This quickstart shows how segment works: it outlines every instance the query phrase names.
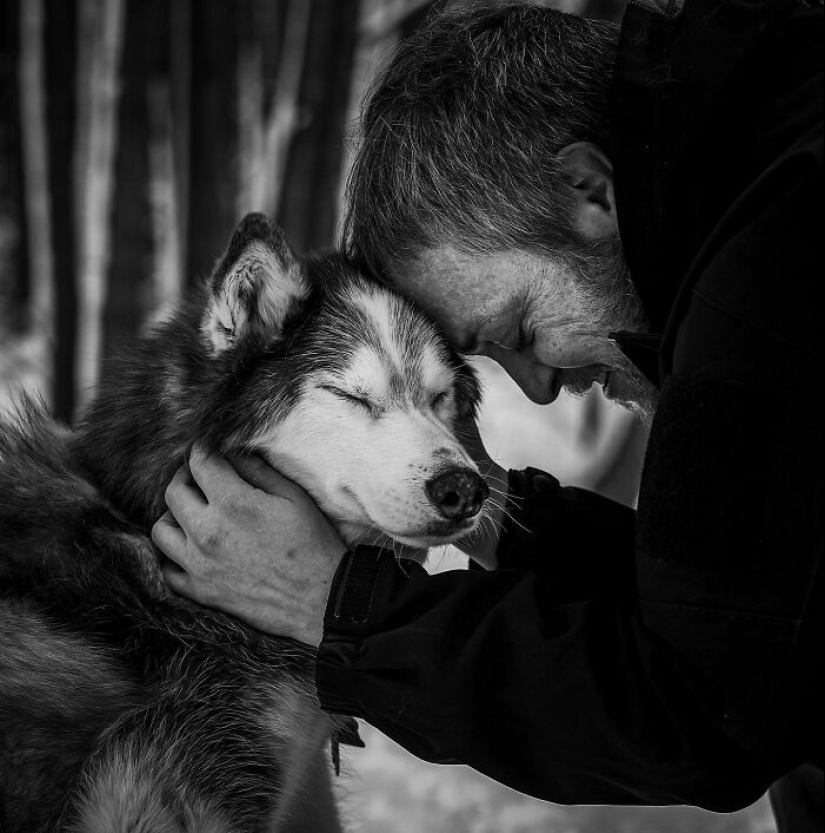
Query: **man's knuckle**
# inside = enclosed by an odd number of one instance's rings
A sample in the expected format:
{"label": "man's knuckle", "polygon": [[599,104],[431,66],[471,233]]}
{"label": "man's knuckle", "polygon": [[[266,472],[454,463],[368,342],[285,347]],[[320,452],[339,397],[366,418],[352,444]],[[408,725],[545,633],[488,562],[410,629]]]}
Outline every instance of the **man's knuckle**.
{"label": "man's knuckle", "polygon": [[246,523],[250,522],[259,515],[261,511],[260,502],[255,495],[245,494],[241,492],[234,492],[228,495],[222,507],[225,520],[227,525],[236,525],[240,522]]}
{"label": "man's knuckle", "polygon": [[220,524],[209,518],[199,518],[192,526],[190,534],[194,542],[202,549],[207,550],[211,550],[219,548],[225,539],[225,532]]}

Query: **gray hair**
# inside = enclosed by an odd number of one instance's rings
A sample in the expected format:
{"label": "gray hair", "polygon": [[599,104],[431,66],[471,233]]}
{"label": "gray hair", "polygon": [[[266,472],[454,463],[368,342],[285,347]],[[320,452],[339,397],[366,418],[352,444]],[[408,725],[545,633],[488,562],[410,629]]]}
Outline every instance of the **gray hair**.
{"label": "gray hair", "polygon": [[419,249],[447,242],[469,252],[520,250],[542,254],[574,253],[581,245],[570,225],[557,152],[574,141],[593,141],[609,153],[610,141],[608,96],[618,33],[614,24],[580,18],[544,8],[522,5],[460,13],[438,13],[400,46],[366,99],[362,113],[362,140],[349,180],[345,237],[350,251],[369,270],[382,275],[386,263],[413,258]]}

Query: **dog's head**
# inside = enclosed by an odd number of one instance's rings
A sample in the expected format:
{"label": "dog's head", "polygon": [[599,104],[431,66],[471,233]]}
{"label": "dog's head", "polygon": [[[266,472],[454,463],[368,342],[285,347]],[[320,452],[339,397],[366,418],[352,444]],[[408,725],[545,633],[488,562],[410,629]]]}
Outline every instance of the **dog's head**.
{"label": "dog's head", "polygon": [[448,543],[471,532],[479,524],[488,488],[458,439],[461,423],[473,416],[480,395],[476,378],[426,317],[405,300],[378,284],[367,280],[340,256],[302,260],[293,253],[282,234],[260,215],[249,215],[240,225],[210,282],[200,321],[200,335],[217,387],[212,413],[205,415],[204,428],[219,448],[254,451],[308,491],[351,544],[381,534],[409,546],[428,547]]}

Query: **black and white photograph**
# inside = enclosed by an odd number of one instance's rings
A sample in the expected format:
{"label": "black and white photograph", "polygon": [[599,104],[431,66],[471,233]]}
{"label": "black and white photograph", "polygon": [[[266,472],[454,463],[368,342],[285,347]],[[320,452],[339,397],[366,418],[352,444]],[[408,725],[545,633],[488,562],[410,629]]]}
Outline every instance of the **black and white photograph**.
{"label": "black and white photograph", "polygon": [[825,429],[822,281],[825,219],[822,0],[0,0],[0,833],[821,833],[825,827]]}

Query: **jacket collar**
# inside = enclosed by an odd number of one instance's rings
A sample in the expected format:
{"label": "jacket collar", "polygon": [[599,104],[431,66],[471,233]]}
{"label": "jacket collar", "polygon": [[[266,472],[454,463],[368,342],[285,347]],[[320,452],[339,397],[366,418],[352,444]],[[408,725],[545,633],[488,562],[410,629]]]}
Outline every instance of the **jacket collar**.
{"label": "jacket collar", "polygon": [[653,110],[660,101],[651,95],[651,65],[655,65],[668,39],[672,23],[682,12],[685,0],[631,0],[625,11],[613,82],[613,125],[616,190],[621,239],[633,281],[654,332],[640,333],[618,331],[608,334],[623,353],[656,388],[661,386],[660,356],[663,339],[662,333],[680,282],[677,274],[663,275],[658,267],[661,232],[657,212],[660,199],[656,192],[659,182],[657,167],[660,163],[654,148]]}
{"label": "jacket collar", "polygon": [[[653,330],[662,333],[683,273],[670,257],[665,256],[669,228],[664,210],[665,184],[663,177],[671,162],[660,122],[666,118],[669,103],[681,85],[672,75],[673,69],[666,51],[674,21],[681,11],[681,4],[664,0],[633,1],[626,7],[614,72],[612,102],[612,126],[615,187],[620,236],[632,279]],[[667,69],[666,82],[659,83],[657,75]]]}
{"label": "jacket collar", "polygon": [[794,0],[754,0],[746,4],[719,4],[717,0],[631,0],[625,11],[614,72],[612,94],[612,152],[620,236],[630,274],[649,321],[651,334],[615,333],[611,336],[629,359],[658,387],[669,370],[669,346],[684,311],[684,300],[695,278],[690,266],[725,209],[735,197],[742,172],[735,168],[736,153],[726,152],[723,172],[717,170],[720,154],[715,152],[720,135],[733,144],[746,128],[747,96],[740,77],[741,69],[766,30]]}
{"label": "jacket collar", "polygon": [[616,331],[609,334],[610,339],[615,342],[622,352],[634,365],[655,387],[659,388],[661,384],[660,363],[660,354],[662,343],[662,333],[636,333],[625,331]]}

